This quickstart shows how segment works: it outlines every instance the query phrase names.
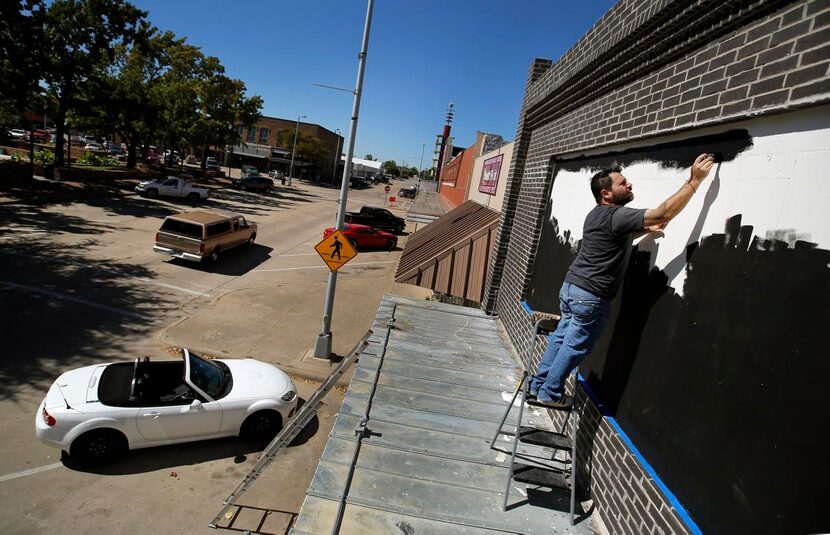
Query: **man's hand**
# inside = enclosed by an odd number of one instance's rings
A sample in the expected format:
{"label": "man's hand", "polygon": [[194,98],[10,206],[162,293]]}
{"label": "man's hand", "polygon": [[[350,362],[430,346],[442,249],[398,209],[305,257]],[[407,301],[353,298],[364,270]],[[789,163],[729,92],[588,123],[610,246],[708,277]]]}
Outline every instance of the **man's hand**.
{"label": "man's hand", "polygon": [[666,227],[668,223],[667,221],[662,223],[646,227],[645,228],[644,230],[648,232],[655,232],[662,233]]}
{"label": "man's hand", "polygon": [[711,169],[714,165],[714,158],[712,155],[704,153],[697,157],[691,168],[691,175],[689,181],[696,189],[699,184],[703,182],[708,175]]}

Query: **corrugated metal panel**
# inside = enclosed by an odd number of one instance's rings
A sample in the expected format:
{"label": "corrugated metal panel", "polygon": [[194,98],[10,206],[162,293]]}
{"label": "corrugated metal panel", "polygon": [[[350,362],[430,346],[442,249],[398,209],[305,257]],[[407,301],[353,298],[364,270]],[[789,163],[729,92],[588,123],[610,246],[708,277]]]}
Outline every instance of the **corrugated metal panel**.
{"label": "corrugated metal panel", "polygon": [[[361,356],[296,523],[294,534],[331,533],[355,453],[354,473],[346,497],[341,533],[460,533],[464,534],[521,533],[591,533],[586,521],[570,527],[567,520],[569,495],[514,482],[511,486],[507,512],[500,510],[508,474],[509,440],[502,435],[494,450],[489,445],[517,383],[517,366],[498,333],[498,323],[479,310],[386,295],[380,305],[369,347]],[[542,465],[562,467],[549,449],[519,444],[519,455]],[[359,451],[353,430],[372,402],[367,425],[372,435],[362,441]],[[543,427],[551,425],[545,413],[530,410],[529,423]],[[515,430],[517,412],[513,411],[504,429],[507,433]],[[395,328],[387,336],[386,325],[395,305]]]}
{"label": "corrugated metal panel", "polygon": [[[463,297],[475,302],[481,302],[484,281],[488,267],[489,249],[473,249],[473,258],[459,252],[469,247],[470,243],[483,238],[487,243],[492,243],[492,235],[496,232],[500,214],[473,201],[468,201],[410,236],[400,259],[396,276],[396,282],[412,281],[413,276],[420,275],[417,285],[435,290],[452,296]],[[470,289],[469,279],[475,281],[475,290]],[[478,266],[476,272],[471,274],[472,265]],[[438,273],[434,273],[436,261],[439,265]]]}

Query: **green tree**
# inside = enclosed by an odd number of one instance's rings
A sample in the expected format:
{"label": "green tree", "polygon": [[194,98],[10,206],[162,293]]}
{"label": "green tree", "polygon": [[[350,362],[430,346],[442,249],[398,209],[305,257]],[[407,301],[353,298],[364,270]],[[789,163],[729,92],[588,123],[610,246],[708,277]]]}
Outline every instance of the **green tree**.
{"label": "green tree", "polygon": [[203,147],[202,168],[205,168],[208,145],[216,145],[222,147],[239,143],[240,137],[237,128],[238,123],[247,126],[252,124],[261,116],[262,100],[260,96],[245,97],[246,86],[241,80],[228,78],[225,74],[225,69],[216,57],[206,57],[201,63],[200,71],[193,87],[195,96],[194,107],[196,111],[195,119],[184,132],[185,139],[192,144]]}
{"label": "green tree", "polygon": [[372,161],[376,161],[372,154],[368,154],[363,158],[366,160]]}
{"label": "green tree", "polygon": [[103,67],[114,59],[117,45],[129,45],[146,14],[123,0],[56,0],[47,7],[44,18],[43,65],[42,77],[47,87],[47,98],[55,105],[51,112],[56,124],[56,166],[63,163],[63,152],[65,124],[68,114],[79,107],[79,99],[85,93],[96,95],[96,91],[89,90],[88,84],[95,84],[103,74]]}
{"label": "green tree", "polygon": [[388,160],[383,163],[383,170],[384,174],[388,174],[394,176],[400,176],[402,170],[398,166],[394,160]]}
{"label": "green tree", "polygon": [[3,0],[0,4],[0,123],[19,125],[24,114],[29,111],[42,109],[41,89],[39,85],[42,54],[44,5],[42,0]]}
{"label": "green tree", "polygon": [[[319,139],[301,131],[297,131],[296,154],[296,159],[312,162],[316,165],[320,164],[323,157],[326,153]],[[278,133],[277,141],[279,146],[286,148],[293,148],[294,138],[294,130],[283,130]]]}

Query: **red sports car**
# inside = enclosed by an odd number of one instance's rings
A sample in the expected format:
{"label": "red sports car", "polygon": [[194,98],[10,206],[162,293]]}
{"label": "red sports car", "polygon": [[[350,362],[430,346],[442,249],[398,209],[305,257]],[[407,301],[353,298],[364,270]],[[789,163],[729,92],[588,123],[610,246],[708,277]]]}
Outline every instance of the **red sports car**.
{"label": "red sports car", "polygon": [[[393,234],[364,225],[356,224],[345,224],[342,231],[349,241],[356,250],[379,249],[394,250],[397,246],[397,236]],[[325,238],[335,231],[335,227],[330,227],[325,230],[323,236]]]}

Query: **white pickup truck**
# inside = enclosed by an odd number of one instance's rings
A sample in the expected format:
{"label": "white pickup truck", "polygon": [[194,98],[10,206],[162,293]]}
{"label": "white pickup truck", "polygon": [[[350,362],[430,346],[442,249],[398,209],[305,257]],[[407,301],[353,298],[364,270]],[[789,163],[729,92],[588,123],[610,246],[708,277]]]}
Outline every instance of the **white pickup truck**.
{"label": "white pickup truck", "polygon": [[197,201],[209,198],[209,189],[195,186],[182,178],[169,176],[160,181],[147,181],[141,182],[136,186],[135,191],[141,195],[151,198],[155,198],[159,196],[165,196],[186,198],[192,201]]}

